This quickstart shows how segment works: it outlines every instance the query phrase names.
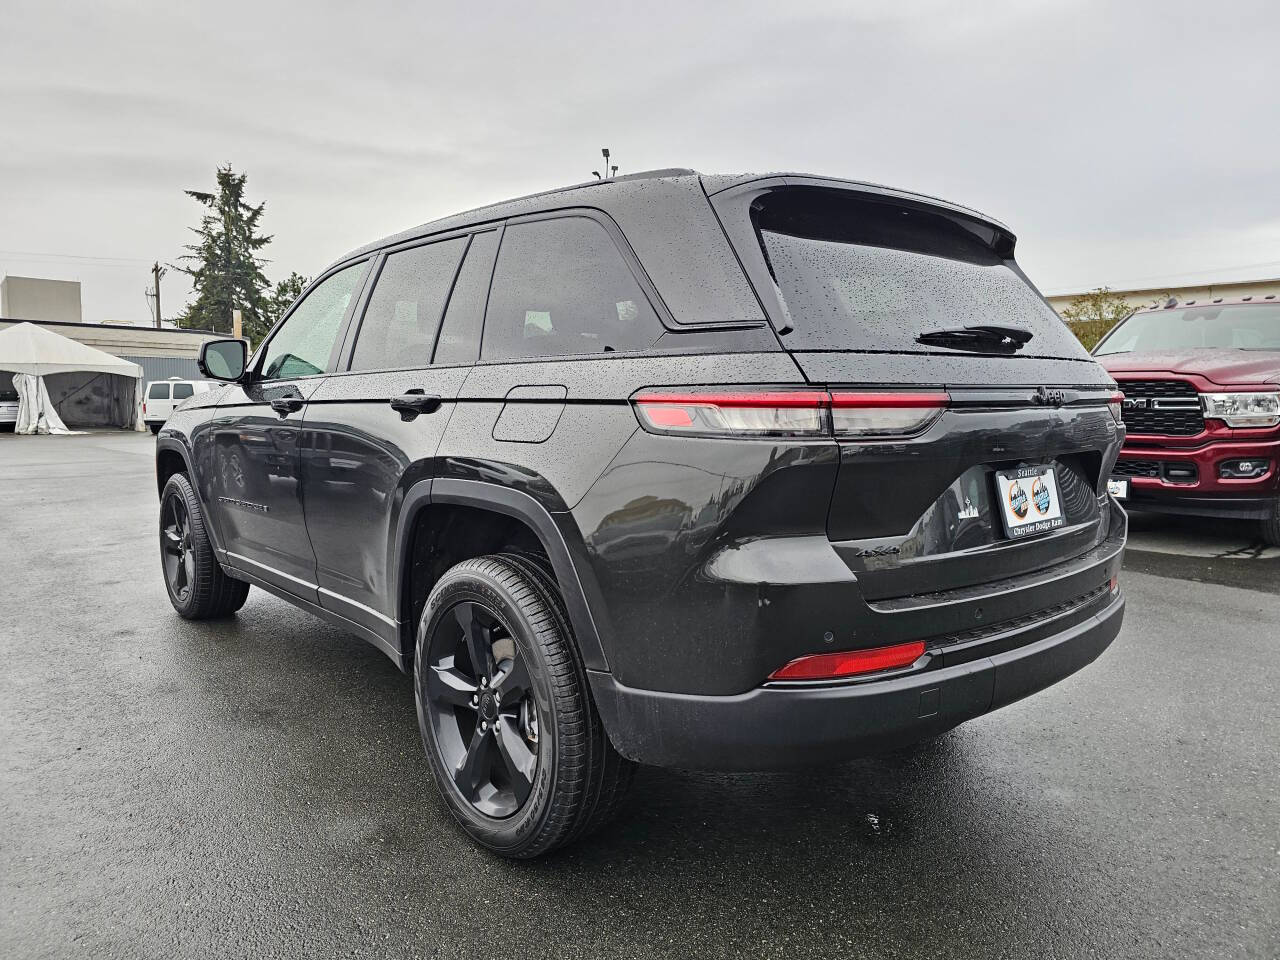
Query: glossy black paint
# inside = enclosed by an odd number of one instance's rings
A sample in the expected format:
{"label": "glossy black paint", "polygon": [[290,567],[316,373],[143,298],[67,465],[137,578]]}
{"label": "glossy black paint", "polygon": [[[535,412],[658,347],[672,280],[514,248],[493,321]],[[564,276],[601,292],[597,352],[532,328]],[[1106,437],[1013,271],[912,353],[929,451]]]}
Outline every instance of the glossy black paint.
{"label": "glossy black paint", "polygon": [[[1098,592],[1118,570],[1125,520],[1103,489],[1123,435],[1104,405],[1113,381],[1090,359],[788,351],[776,331],[785,326],[740,247],[730,243],[721,220],[735,190],[768,188],[680,174],[581,187],[492,207],[406,232],[340,260],[327,272],[367,259],[367,280],[346,311],[325,373],[288,380],[258,380],[261,345],[242,379],[182,404],[159,435],[158,471],[188,470],[205,508],[219,558],[230,571],[368,639],[410,670],[417,613],[448,549],[439,531],[463,529],[489,552],[506,549],[541,552],[556,578],[610,735],[629,757],[661,761],[683,717],[731,717],[740,698],[770,704],[767,719],[793,694],[766,685],[769,674],[798,655],[925,639],[931,652],[909,674],[953,670],[959,704],[943,718],[952,723],[997,705],[994,651],[1045,642],[1061,663],[1087,663],[1113,637],[1122,601]],[[459,271],[443,320],[463,355],[479,339],[487,284],[507,219],[557,214],[589,215],[608,228],[665,330],[647,351],[494,362],[478,358],[402,370],[350,371],[361,319],[386,251],[436,238],[471,236],[469,254]],[[953,406],[923,433],[907,440],[846,442],[829,439],[714,439],[659,436],[642,431],[628,399],[646,386],[749,385],[949,389]],[[991,503],[993,470],[1026,463],[1053,463],[1062,479],[1068,523],[1050,535],[1013,542],[1003,537]],[[826,716],[812,750],[846,752],[884,739],[837,727],[847,705]],[[857,703],[897,714],[872,694],[883,679],[858,684]],[[1063,389],[1068,406],[1044,406],[1034,391],[1042,383]],[[964,667],[975,643],[991,664]],[[940,725],[931,720],[900,729],[905,737]],[[846,694],[806,695],[816,704],[855,695]]]}

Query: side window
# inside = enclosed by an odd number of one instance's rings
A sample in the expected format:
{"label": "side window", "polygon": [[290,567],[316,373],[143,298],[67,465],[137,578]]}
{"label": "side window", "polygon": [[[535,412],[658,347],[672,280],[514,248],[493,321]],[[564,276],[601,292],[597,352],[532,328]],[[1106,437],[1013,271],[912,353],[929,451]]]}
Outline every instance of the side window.
{"label": "side window", "polygon": [[467,241],[465,236],[390,254],[386,257],[364,313],[350,366],[351,370],[396,369],[429,365],[442,311]]}
{"label": "side window", "polygon": [[647,349],[664,330],[608,232],[598,223],[584,216],[510,224],[504,233],[486,313],[482,356],[487,359],[574,355]]}
{"label": "side window", "polygon": [[156,382],[151,384],[148,391],[148,399],[156,400],[157,399],[169,399],[170,393],[170,384],[161,382]]}
{"label": "side window", "polygon": [[481,333],[497,244],[497,231],[487,231],[473,236],[446,311],[433,363],[440,365],[473,363],[478,357]]}
{"label": "side window", "polygon": [[267,344],[260,369],[265,379],[291,378],[325,373],[333,346],[351,300],[357,294],[368,264],[362,262],[346,268],[328,277],[306,295]]}
{"label": "side window", "polygon": [[175,401],[188,398],[192,396],[195,391],[191,383],[176,383],[173,385],[172,396]]}

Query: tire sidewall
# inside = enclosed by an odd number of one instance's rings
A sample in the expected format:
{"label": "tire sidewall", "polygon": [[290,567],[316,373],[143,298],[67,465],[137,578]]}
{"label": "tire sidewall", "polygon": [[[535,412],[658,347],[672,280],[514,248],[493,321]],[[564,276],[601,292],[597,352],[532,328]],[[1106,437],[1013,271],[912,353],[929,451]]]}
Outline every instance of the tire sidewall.
{"label": "tire sidewall", "polygon": [[[420,619],[415,656],[415,700],[424,747],[441,794],[453,814],[470,833],[495,850],[517,853],[537,837],[552,807],[555,789],[560,727],[544,649],[536,640],[537,632],[518,603],[502,585],[473,569],[447,571],[434,589]],[[457,788],[451,771],[446,770],[425,701],[425,683],[430,641],[437,625],[457,603],[464,601],[478,602],[492,611],[506,628],[528,666],[540,722],[537,767],[530,794],[523,806],[508,818],[493,819],[475,809]],[[529,582],[522,572],[509,568],[524,580]]]}

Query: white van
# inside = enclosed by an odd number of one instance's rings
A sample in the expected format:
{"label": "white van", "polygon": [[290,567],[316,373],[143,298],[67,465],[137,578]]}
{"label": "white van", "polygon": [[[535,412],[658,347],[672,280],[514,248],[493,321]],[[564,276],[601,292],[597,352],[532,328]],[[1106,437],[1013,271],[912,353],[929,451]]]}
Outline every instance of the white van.
{"label": "white van", "polygon": [[149,382],[143,405],[143,420],[153,433],[158,433],[176,405],[195,394],[209,391],[215,385],[212,381],[186,380],[175,376],[166,380]]}

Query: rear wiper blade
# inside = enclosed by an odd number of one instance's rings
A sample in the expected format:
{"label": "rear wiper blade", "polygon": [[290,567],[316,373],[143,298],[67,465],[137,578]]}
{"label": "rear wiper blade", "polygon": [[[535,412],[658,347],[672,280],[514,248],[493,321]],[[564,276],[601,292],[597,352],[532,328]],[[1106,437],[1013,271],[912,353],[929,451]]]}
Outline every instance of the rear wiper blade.
{"label": "rear wiper blade", "polygon": [[944,346],[958,349],[991,350],[1011,353],[1020,349],[1034,337],[1032,332],[1021,328],[997,325],[973,325],[961,327],[924,331],[917,336],[916,341],[921,344]]}

